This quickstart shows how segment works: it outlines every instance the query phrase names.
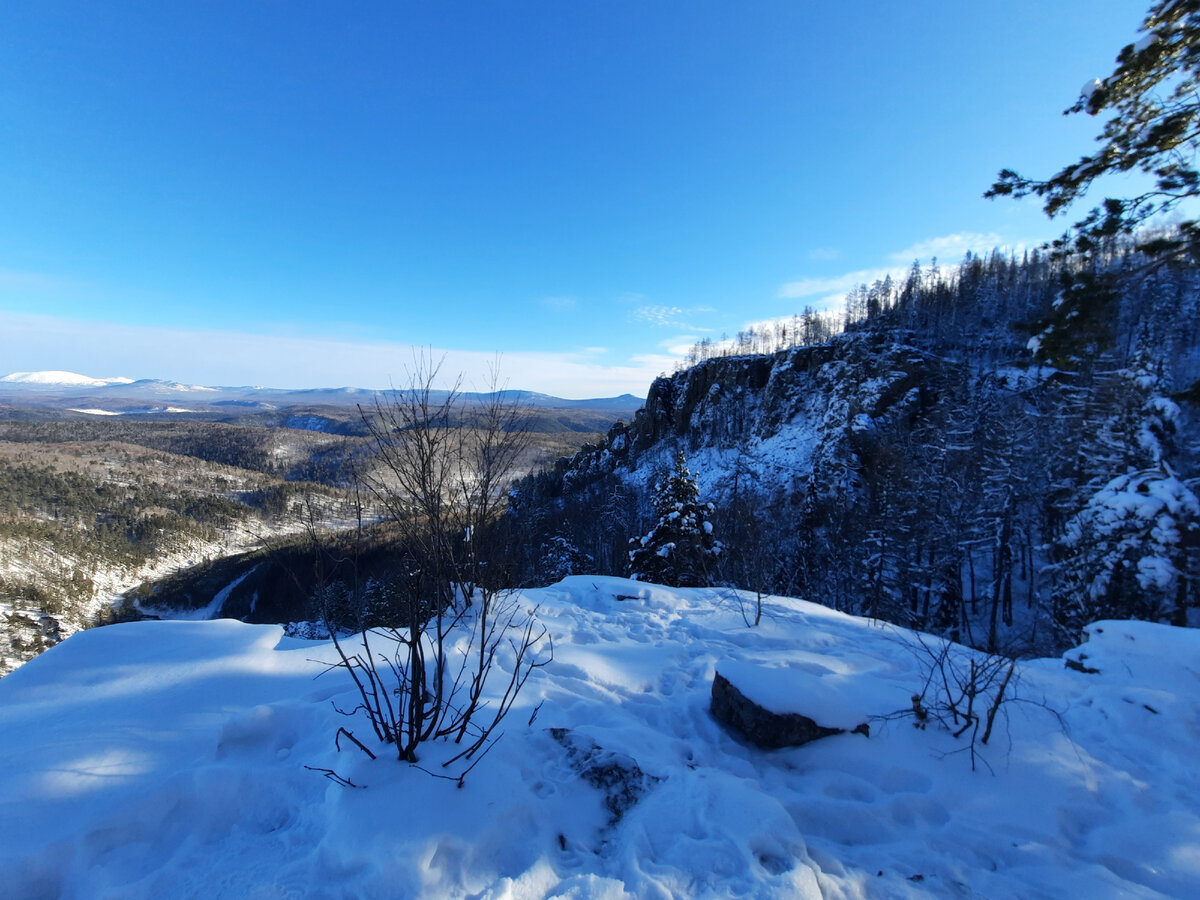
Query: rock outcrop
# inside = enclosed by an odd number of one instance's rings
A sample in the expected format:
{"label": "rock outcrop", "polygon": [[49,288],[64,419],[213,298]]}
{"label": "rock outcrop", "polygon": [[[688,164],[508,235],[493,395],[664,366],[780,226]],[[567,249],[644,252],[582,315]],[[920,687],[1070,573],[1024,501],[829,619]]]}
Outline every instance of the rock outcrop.
{"label": "rock outcrop", "polygon": [[644,458],[661,465],[664,448],[684,447],[689,456],[703,448],[723,449],[752,447],[787,431],[800,431],[813,437],[813,463],[836,459],[841,469],[857,453],[872,454],[876,432],[890,423],[918,418],[938,401],[939,387],[953,383],[963,374],[961,366],[903,342],[904,334],[886,336],[869,332],[840,334],[825,344],[782,350],[773,355],[715,358],[679,373],[654,380],[644,405],[630,422],[615,423],[599,444],[586,445],[573,458],[559,460],[553,476],[560,484],[555,493],[571,494],[615,472],[639,470]]}
{"label": "rock outcrop", "polygon": [[716,672],[712,687],[711,713],[718,722],[755,746],[767,749],[776,749],[803,745],[819,738],[850,732],[869,736],[869,725],[864,721],[852,728],[824,725],[809,716],[794,712],[779,712],[771,710],[749,698],[721,673]]}

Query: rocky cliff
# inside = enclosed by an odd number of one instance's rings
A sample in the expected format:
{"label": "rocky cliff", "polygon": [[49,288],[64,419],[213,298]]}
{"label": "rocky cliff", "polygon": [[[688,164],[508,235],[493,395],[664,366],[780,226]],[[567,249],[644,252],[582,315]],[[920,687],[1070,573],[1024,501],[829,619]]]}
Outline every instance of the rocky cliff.
{"label": "rocky cliff", "polygon": [[662,464],[665,453],[681,447],[696,464],[704,486],[719,493],[731,469],[753,460],[755,470],[785,470],[799,476],[799,468],[838,461],[838,469],[856,470],[860,453],[873,454],[883,436],[901,426],[912,428],[937,405],[940,395],[962,382],[965,365],[942,358],[889,335],[859,331],[840,335],[823,345],[783,350],[773,355],[717,358],[652,383],[645,405],[629,423],[616,422],[598,445],[588,445],[572,458],[560,460],[555,470],[564,494],[573,493],[610,474],[645,475],[649,469]]}

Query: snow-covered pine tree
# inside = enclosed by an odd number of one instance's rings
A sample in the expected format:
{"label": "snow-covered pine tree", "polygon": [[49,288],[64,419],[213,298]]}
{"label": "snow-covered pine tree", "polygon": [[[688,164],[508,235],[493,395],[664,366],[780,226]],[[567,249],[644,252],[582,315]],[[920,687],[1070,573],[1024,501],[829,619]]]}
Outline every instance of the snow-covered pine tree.
{"label": "snow-covered pine tree", "polygon": [[632,575],[634,579],[678,587],[706,586],[711,583],[710,566],[721,551],[721,544],[715,539],[710,519],[713,509],[712,504],[700,502],[697,480],[688,470],[684,453],[680,451],[676,455],[673,468],[659,476],[655,484],[653,502],[656,522],[648,534],[631,540],[629,556]]}
{"label": "snow-covered pine tree", "polygon": [[580,551],[576,544],[568,537],[561,535],[554,535],[543,545],[542,552],[538,565],[538,573],[542,578],[551,582],[557,582],[569,576],[595,570],[595,563],[591,556]]}
{"label": "snow-covered pine tree", "polygon": [[1082,625],[1099,618],[1132,618],[1186,624],[1190,605],[1189,576],[1200,541],[1200,499],[1177,474],[1167,458],[1179,406],[1165,396],[1153,360],[1143,345],[1135,353],[1130,366],[1115,373],[1111,399],[1104,405],[1113,412],[1098,428],[1089,454],[1104,461],[1108,476],[1097,482],[1082,508],[1066,522],[1053,547],[1056,559],[1052,608],[1055,622],[1067,638],[1076,638]]}
{"label": "snow-covered pine tree", "polygon": [[[1056,256],[1072,259],[1076,265],[1063,271],[1064,288],[1049,314],[1041,318],[1029,347],[1038,359],[1066,369],[1076,369],[1080,359],[1100,353],[1114,334],[1113,315],[1125,283],[1144,275],[1147,269],[1175,262],[1195,263],[1200,257],[1200,220],[1189,216],[1196,197],[1200,196],[1200,171],[1196,164],[1200,143],[1200,99],[1194,87],[1200,72],[1200,0],[1155,0],[1141,25],[1142,38],[1121,48],[1111,75],[1090,81],[1066,113],[1108,118],[1096,141],[1099,148],[1044,180],[1027,178],[1004,168],[985,196],[1040,197],[1048,217],[1062,213],[1107,176],[1140,171],[1154,183],[1135,197],[1104,199],[1053,244]],[[1119,236],[1132,237],[1143,258],[1131,272],[1119,272],[1111,265]],[[1170,228],[1147,228],[1169,212],[1178,219]]]}

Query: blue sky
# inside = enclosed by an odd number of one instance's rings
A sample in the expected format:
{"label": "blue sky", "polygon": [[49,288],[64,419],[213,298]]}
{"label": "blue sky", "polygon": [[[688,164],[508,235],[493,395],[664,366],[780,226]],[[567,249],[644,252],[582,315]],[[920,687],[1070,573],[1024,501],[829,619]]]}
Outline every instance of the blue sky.
{"label": "blue sky", "polygon": [[0,5],[0,370],[66,369],[97,376],[161,377],[208,384],[383,387],[402,378],[414,347],[431,348],[473,384],[497,353],[509,385],[572,397],[641,393],[687,344],[840,297],[850,285],[921,258],[956,263],[967,248],[1037,245],[1067,224],[1045,220],[1036,203],[981,199],[1000,167],[1043,176],[1090,150],[1101,122],[1061,114],[1088,79],[1107,74],[1120,47],[1134,38],[1147,4],[1130,0],[762,2],[548,0],[544,2],[56,2]]}

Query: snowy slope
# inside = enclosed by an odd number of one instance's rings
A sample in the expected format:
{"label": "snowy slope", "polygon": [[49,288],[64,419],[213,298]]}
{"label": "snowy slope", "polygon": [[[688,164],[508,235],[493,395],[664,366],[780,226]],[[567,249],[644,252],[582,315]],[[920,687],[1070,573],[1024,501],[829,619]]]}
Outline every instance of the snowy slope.
{"label": "snowy slope", "polygon": [[0,382],[15,384],[52,386],[97,387],[118,384],[132,384],[132,379],[123,377],[105,378],[96,378],[68,371],[48,370],[35,372],[15,372],[0,378]]}
{"label": "snowy slope", "polygon": [[[962,741],[939,729],[915,730],[907,719],[873,719],[870,737],[846,734],[780,752],[754,750],[726,734],[707,714],[712,673],[773,670],[772,683],[830,684],[874,717],[905,708],[921,685],[921,667],[909,633],[792,599],[770,598],[761,628],[747,628],[735,593],[717,590],[673,590],[615,579],[580,576],[523,596],[554,635],[555,660],[535,674],[506,723],[507,733],[462,788],[391,759],[333,750],[333,733],[340,724],[370,734],[331,709],[353,705],[343,672],[321,674],[332,647],[283,637],[281,628],[233,622],[144,622],[79,633],[0,682],[0,858],[7,895],[21,897],[478,897],[482,898],[761,897],[936,897],[1037,898],[1187,897],[1200,882],[1200,778],[1193,761],[1200,734],[1200,633],[1140,623],[1092,625],[1084,674],[1053,660],[1028,661],[1018,671],[1016,703],[974,773]],[[603,789],[579,778],[581,755],[641,771],[617,817]],[[304,766],[332,768],[364,789],[341,787]],[[435,745],[420,760],[431,771],[449,752]]]}

